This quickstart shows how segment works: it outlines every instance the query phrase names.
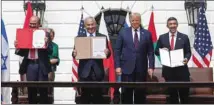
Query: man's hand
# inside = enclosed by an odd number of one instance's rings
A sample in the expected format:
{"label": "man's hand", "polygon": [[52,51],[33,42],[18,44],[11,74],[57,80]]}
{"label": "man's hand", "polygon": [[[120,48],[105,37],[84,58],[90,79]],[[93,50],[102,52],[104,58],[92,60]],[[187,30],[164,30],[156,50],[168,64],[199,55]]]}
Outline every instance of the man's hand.
{"label": "man's hand", "polygon": [[53,81],[53,72],[49,72],[48,75],[48,77],[49,81]]}
{"label": "man's hand", "polygon": [[55,59],[50,59],[51,64],[56,64],[58,61],[58,59],[53,58]]}
{"label": "man's hand", "polygon": [[107,49],[105,49],[104,52],[107,56],[109,54],[109,50]]}
{"label": "man's hand", "polygon": [[77,52],[74,48],[72,56],[73,55],[75,58],[77,56]]}
{"label": "man's hand", "polygon": [[121,68],[116,68],[116,73],[119,77],[122,73],[122,72]]}
{"label": "man's hand", "polygon": [[183,61],[184,64],[187,64],[188,63],[188,59],[186,57]]}
{"label": "man's hand", "polygon": [[154,69],[148,69],[148,75],[152,78],[153,77]]}

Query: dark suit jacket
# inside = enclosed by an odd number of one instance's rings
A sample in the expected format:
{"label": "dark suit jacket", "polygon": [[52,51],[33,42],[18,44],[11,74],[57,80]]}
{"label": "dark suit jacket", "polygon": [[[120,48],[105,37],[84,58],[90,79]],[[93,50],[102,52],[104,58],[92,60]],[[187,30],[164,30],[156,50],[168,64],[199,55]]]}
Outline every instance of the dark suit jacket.
{"label": "dark suit jacket", "polygon": [[131,74],[134,70],[136,67],[137,72],[145,73],[146,76],[148,69],[148,59],[149,61],[149,68],[155,69],[154,68],[154,62],[155,60],[154,55],[154,51],[151,34],[150,32],[142,28],[140,30],[140,41],[139,45],[138,50],[135,49],[134,44],[132,32],[132,28],[130,26],[129,28],[125,28],[120,31],[117,40],[115,50],[115,66],[116,68],[120,67],[122,69],[122,73],[125,74]]}
{"label": "dark suit jacket", "polygon": [[[87,78],[89,75],[91,70],[93,70],[90,68],[93,68],[94,71],[96,76],[96,80],[100,81],[104,79],[104,77],[105,71],[104,73],[103,59],[81,59],[80,61],[79,59],[78,74],[79,78]],[[105,35],[102,35],[98,33],[96,33],[96,37],[106,37]],[[76,37],[88,37],[85,35],[79,35]],[[107,58],[109,58],[111,54],[109,50],[109,55],[108,53]],[[106,45],[107,45],[106,47],[108,48],[107,39],[107,37],[106,40]],[[72,55],[74,58],[73,54],[72,52]],[[83,44],[84,46],[84,43]],[[75,50],[75,47],[74,48]]]}
{"label": "dark suit jacket", "polygon": [[[48,55],[52,53],[52,46],[50,43],[47,48],[48,49],[39,49],[38,52],[38,57],[40,69],[44,69],[42,70],[44,74],[45,75],[52,71],[51,68],[51,66]],[[29,49],[19,49],[15,51],[15,54],[20,56],[24,57],[24,58],[20,66],[19,70],[19,74],[21,74],[21,75],[26,73],[27,72],[27,68],[29,63],[28,55],[29,53]]]}
{"label": "dark suit jacket", "polygon": [[[177,32],[177,36],[174,48],[175,50],[178,49],[183,49],[184,53],[184,58],[187,58],[189,60],[191,56],[191,52],[189,39],[187,35],[183,34],[184,33]],[[179,75],[180,76],[185,77],[190,75],[189,70],[187,65],[184,65],[184,66],[172,68],[165,66],[162,67],[162,75],[163,77],[167,77],[167,79],[170,75],[175,74]],[[162,35],[161,34],[158,40],[157,45],[155,50],[155,54],[157,55],[161,55],[159,53],[159,48],[164,48],[164,47],[169,49],[170,50],[169,33],[166,33]]]}

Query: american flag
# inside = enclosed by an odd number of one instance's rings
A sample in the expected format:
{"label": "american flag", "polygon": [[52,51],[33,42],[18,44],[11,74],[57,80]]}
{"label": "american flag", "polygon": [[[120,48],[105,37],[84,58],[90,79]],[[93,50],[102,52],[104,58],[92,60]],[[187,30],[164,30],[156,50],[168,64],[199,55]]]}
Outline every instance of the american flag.
{"label": "american flag", "polygon": [[195,65],[196,66],[200,68],[209,67],[211,61],[213,45],[212,44],[210,33],[208,27],[206,18],[205,13],[205,9],[203,4],[201,8],[200,6],[198,18],[198,22],[195,33],[195,36],[193,52],[193,57],[192,55],[193,62]]}
{"label": "american flag", "polygon": [[[77,60],[74,58],[73,58],[72,62],[73,60],[72,67],[72,82],[77,82],[78,80],[78,65],[79,65]],[[81,14],[81,18],[79,26],[78,33],[77,35],[82,35],[86,34],[86,32],[84,28],[83,14]]]}

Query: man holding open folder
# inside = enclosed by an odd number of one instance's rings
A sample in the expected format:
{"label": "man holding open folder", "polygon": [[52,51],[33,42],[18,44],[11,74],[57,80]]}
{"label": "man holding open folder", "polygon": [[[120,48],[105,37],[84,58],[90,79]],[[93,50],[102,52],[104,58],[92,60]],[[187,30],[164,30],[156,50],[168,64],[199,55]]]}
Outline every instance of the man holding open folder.
{"label": "man holding open folder", "polygon": [[[47,36],[43,39],[43,37],[41,40],[45,40],[45,42],[47,46],[48,47],[44,49],[28,48],[17,48],[18,44],[20,43],[22,43],[17,40],[15,40],[14,45],[16,48],[15,54],[20,56],[24,57],[24,58],[20,67],[20,69],[22,73],[26,73],[27,81],[48,81],[48,73],[51,73],[52,70],[51,69],[50,61],[49,60],[48,55],[52,53],[52,49],[51,44],[48,43],[49,38]],[[39,90],[40,96],[39,104],[48,104],[48,88],[45,87],[37,89],[37,87],[28,87],[28,98],[29,104],[37,104],[37,90]],[[29,23],[30,29],[38,29],[40,26],[40,21],[39,17],[35,16],[32,16],[30,19],[30,25]]]}
{"label": "man holding open folder", "polygon": [[[174,55],[172,53],[170,58],[174,57],[173,58],[176,60],[176,56],[183,56],[183,60],[182,58],[180,62],[181,62],[184,64],[177,66],[172,66],[174,67],[163,65],[162,67],[162,75],[167,82],[175,81],[179,81],[181,82],[186,81],[190,81],[190,75],[189,71],[188,66],[187,64],[191,56],[191,52],[189,39],[187,35],[184,34],[177,31],[178,23],[176,18],[172,17],[170,17],[167,21],[167,27],[169,28],[169,32],[162,35],[161,34],[158,40],[157,45],[157,46],[155,50],[155,54],[164,57],[162,56],[166,55],[160,52],[164,50],[169,51],[174,51],[173,53],[176,51],[182,51],[183,54],[176,54],[178,55],[172,56]],[[178,103],[186,104],[188,103],[189,89],[190,88],[168,88],[168,90],[167,90],[170,96],[168,101],[169,101],[170,104],[178,104]],[[166,59],[162,59],[161,62],[165,62]],[[170,63],[176,63],[178,64],[179,62],[172,62],[172,59]],[[179,98],[180,98],[180,102],[179,103]],[[177,59],[181,59],[179,58],[177,58]]]}
{"label": "man holding open folder", "polygon": [[[103,59],[101,58],[95,58],[97,59],[92,58],[84,57],[86,58],[82,58],[79,60],[78,73],[79,81],[82,82],[92,81],[97,82],[103,81],[104,79],[105,71],[104,73]],[[102,96],[102,88],[88,88],[82,87],[81,90],[81,96],[80,100],[81,104],[91,104],[89,103],[97,104],[101,104],[104,102],[104,98]],[[76,38],[80,38],[82,37],[83,39],[87,37],[103,37],[107,40],[106,36],[98,33],[96,33],[96,22],[94,18],[92,17],[88,17],[84,20],[84,24],[87,32],[86,33],[86,34],[76,36],[78,37]],[[72,53],[72,55],[74,58],[78,58],[78,54],[82,53],[76,50],[80,48],[77,47],[84,47],[87,45],[83,45],[87,42],[81,42],[81,45],[75,45],[75,47]],[[106,42],[106,47],[102,49],[104,49],[104,51],[106,58],[110,57],[110,51],[108,50],[107,41]],[[82,49],[85,50],[87,49]],[[89,50],[88,52],[90,52]]]}

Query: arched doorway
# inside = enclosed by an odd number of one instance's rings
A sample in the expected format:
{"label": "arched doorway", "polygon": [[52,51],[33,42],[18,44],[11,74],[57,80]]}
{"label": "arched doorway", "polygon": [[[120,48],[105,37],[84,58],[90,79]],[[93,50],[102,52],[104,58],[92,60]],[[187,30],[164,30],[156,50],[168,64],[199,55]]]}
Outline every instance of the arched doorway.
{"label": "arched doorway", "polygon": [[[108,8],[110,9],[105,9],[103,10],[104,14],[104,19],[106,23],[109,36],[112,46],[113,50],[114,50],[117,37],[119,32],[124,26],[125,20],[126,20],[126,16],[128,11],[124,9],[120,8],[122,9],[114,9],[110,8],[112,9]],[[101,13],[103,12],[99,12],[95,17],[95,19],[97,23],[97,30],[99,30],[99,26],[101,17]]]}

